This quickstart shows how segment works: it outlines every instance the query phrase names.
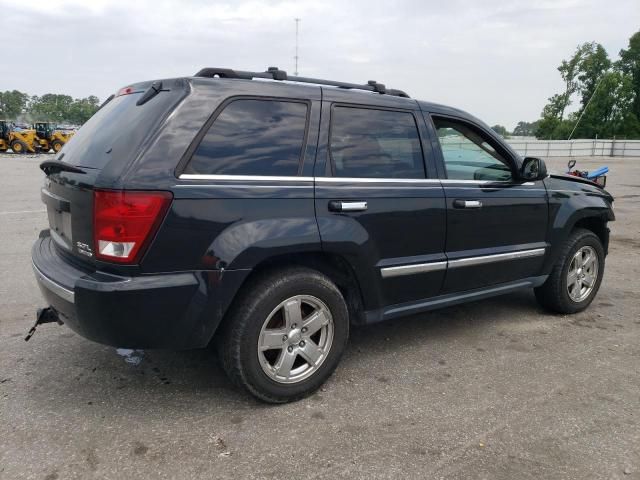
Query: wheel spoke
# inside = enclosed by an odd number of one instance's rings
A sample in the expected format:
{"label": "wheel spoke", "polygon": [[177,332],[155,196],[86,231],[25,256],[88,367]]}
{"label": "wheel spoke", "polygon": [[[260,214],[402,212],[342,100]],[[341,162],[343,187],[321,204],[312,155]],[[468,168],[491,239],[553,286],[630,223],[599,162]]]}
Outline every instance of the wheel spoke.
{"label": "wheel spoke", "polygon": [[317,345],[312,341],[308,340],[310,341],[306,341],[304,347],[301,347],[298,352],[311,366],[315,365],[322,356],[322,352],[318,345]]}
{"label": "wheel spoke", "polygon": [[574,292],[578,298],[580,296],[583,284],[581,279],[576,279],[575,284]]}
{"label": "wheel spoke", "polygon": [[325,313],[325,312],[320,310],[315,312],[308,317],[303,323],[303,327],[307,328],[306,335],[308,337],[314,334],[324,326],[330,322]]}
{"label": "wheel spoke", "polygon": [[287,332],[286,330],[266,330],[261,334],[260,341],[260,350],[264,351],[266,350],[283,348]]}
{"label": "wheel spoke", "polygon": [[589,273],[590,274],[586,274],[583,280],[583,283],[589,288],[591,288],[595,283],[595,277],[594,275]]}
{"label": "wheel spoke", "polygon": [[577,277],[577,273],[574,271],[569,273],[567,277],[567,285],[569,286],[576,283]]}
{"label": "wheel spoke", "polygon": [[290,352],[286,349],[283,349],[280,354],[279,358],[274,366],[275,372],[279,377],[289,378],[295,359],[297,355],[295,352]]}
{"label": "wheel spoke", "polygon": [[287,329],[291,329],[293,324],[300,325],[302,320],[301,304],[300,299],[294,298],[286,302],[284,306],[284,311],[285,325]]}
{"label": "wheel spoke", "polygon": [[582,265],[582,252],[580,251],[578,251],[574,256],[573,264],[576,269],[580,268]]}

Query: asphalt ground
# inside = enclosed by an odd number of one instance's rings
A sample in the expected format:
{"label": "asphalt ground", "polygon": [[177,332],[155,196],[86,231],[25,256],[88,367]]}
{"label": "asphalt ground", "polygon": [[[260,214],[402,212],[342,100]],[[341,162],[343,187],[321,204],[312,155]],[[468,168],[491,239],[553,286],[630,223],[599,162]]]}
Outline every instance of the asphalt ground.
{"label": "asphalt ground", "polygon": [[[574,316],[555,316],[542,311],[529,291],[455,307],[371,327],[353,330],[348,350],[335,374],[318,393],[298,403],[270,407],[231,387],[211,350],[123,352],[85,340],[62,325],[42,325],[28,344],[23,339],[42,301],[30,267],[30,248],[39,231],[46,227],[46,216],[38,195],[43,177],[37,166],[43,157],[0,155],[0,368],[0,479],[93,479],[271,478],[294,479],[337,478],[362,479],[439,478],[534,479],[640,478],[640,159],[584,159],[577,162],[585,170],[607,163],[611,169],[608,188],[616,198],[610,250],[603,285],[590,309]],[[562,171],[567,159],[551,159],[547,164]]]}

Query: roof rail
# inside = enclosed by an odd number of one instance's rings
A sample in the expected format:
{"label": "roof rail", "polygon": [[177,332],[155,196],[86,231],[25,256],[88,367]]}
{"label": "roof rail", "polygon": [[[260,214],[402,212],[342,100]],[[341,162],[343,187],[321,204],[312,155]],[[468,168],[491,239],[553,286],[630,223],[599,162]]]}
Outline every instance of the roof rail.
{"label": "roof rail", "polygon": [[392,89],[387,89],[384,84],[381,84],[373,80],[368,81],[365,85],[295,76],[289,76],[286,71],[280,70],[276,67],[269,67],[267,71],[263,72],[254,72],[212,67],[214,68],[203,68],[193,76],[198,77],[213,78],[215,77],[233,79],[249,79],[259,78],[282,81],[284,80],[296,82],[332,86],[347,89],[357,89],[406,98],[410,98],[408,94],[400,90]]}

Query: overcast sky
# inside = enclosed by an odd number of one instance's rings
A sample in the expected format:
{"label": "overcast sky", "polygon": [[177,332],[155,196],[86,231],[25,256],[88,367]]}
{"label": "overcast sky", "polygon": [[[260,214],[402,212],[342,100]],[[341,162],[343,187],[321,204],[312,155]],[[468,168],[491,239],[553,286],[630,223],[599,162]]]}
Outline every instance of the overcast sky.
{"label": "overcast sky", "polygon": [[3,54],[0,64],[0,90],[17,89],[31,94],[64,93],[77,97],[96,95],[102,99],[128,83],[149,79],[191,75],[205,65],[257,70],[273,65],[294,72],[295,17],[300,17],[300,75],[362,83],[370,79],[407,91],[412,97],[456,106],[471,112],[491,124],[501,123],[512,129],[519,120],[537,120],[547,98],[563,87],[555,67],[572,53],[578,43],[594,40],[603,44],[613,58],[625,47],[631,34],[640,29],[640,0],[475,0],[348,1],[344,0],[292,1],[264,0],[251,1],[67,0],[31,0],[24,2],[0,0]]}

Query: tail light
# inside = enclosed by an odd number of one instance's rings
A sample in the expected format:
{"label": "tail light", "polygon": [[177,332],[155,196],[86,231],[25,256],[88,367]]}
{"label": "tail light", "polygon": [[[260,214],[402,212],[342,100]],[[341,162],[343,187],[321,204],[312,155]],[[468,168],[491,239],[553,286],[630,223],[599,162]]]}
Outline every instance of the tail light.
{"label": "tail light", "polygon": [[138,262],[163,219],[172,199],[171,192],[153,191],[122,191],[94,190],[94,249],[97,259],[114,262],[131,264]]}

